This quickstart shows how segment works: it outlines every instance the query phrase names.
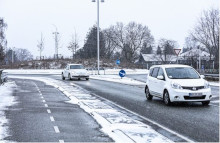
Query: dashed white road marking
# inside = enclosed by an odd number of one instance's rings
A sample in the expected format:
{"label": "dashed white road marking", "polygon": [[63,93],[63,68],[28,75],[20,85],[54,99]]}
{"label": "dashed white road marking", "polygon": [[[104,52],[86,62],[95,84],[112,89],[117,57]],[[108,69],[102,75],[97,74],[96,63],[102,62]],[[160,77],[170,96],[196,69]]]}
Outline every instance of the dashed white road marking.
{"label": "dashed white road marking", "polygon": [[43,96],[39,97],[43,99],[44,97]]}
{"label": "dashed white road marking", "polygon": [[59,143],[64,143],[64,140],[59,140]]}
{"label": "dashed white road marking", "polygon": [[50,116],[51,123],[52,122],[56,121],[55,120],[53,116]]}
{"label": "dashed white road marking", "polygon": [[42,102],[47,102],[44,100],[42,100]]}
{"label": "dashed white road marking", "polygon": [[46,105],[45,103],[45,107],[48,107],[47,103]]}
{"label": "dashed white road marking", "polygon": [[51,110],[49,109],[47,109],[48,114],[52,113],[51,112]]}
{"label": "dashed white road marking", "polygon": [[56,133],[60,133],[59,128],[56,126],[54,126],[54,129]]}

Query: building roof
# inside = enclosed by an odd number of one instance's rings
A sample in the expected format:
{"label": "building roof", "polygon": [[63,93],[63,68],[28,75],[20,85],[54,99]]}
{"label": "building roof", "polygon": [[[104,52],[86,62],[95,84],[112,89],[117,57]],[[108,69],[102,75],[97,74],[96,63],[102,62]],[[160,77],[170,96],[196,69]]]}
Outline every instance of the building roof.
{"label": "building roof", "polygon": [[202,57],[209,57],[210,55],[208,52],[200,50],[201,49],[192,49],[188,51],[181,54],[179,55],[183,57],[184,56],[199,56],[200,55]]}
{"label": "building roof", "polygon": [[[162,57],[160,55],[154,54],[141,54],[145,62],[146,61],[152,62],[155,61],[162,61],[163,58],[164,61],[164,55],[162,55]],[[167,55],[167,60],[165,61],[176,61],[177,57],[176,55]]]}

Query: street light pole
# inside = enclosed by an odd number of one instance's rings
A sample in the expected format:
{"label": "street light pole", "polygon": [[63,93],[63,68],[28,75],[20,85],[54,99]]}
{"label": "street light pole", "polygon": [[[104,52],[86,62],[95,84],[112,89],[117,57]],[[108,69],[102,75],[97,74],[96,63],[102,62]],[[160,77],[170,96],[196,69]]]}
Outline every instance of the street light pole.
{"label": "street light pole", "polygon": [[[99,0],[97,0],[97,61],[98,75],[100,74],[99,71],[99,60],[100,52],[99,51],[100,47],[100,43],[99,40],[100,42],[99,35]],[[92,2],[96,2],[96,0],[92,0]],[[101,0],[101,2],[104,2],[104,0]]]}
{"label": "street light pole", "polygon": [[97,64],[98,68],[97,66],[98,70],[98,76],[100,74],[99,71],[99,47],[100,49],[99,44],[99,0],[97,0]]}

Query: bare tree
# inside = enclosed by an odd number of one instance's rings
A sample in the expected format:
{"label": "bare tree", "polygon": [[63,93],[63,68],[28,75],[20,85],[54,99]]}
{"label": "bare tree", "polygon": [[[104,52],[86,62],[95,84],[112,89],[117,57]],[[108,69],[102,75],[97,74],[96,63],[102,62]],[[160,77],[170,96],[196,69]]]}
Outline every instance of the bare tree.
{"label": "bare tree", "polygon": [[159,46],[161,51],[159,53],[157,50],[157,54],[159,54],[159,57],[161,61],[165,64],[168,62],[166,61],[172,61],[170,60],[174,57],[174,53],[173,49],[176,48],[178,48],[178,43],[176,41],[172,40],[164,39],[160,39],[158,43]]}
{"label": "bare tree", "polygon": [[127,25],[125,27],[123,23],[118,23],[114,26],[112,26],[109,28],[112,32],[111,33],[111,39],[115,46],[120,49],[122,53],[122,57],[128,62],[134,62],[140,52],[141,48],[145,45],[145,46],[152,45],[152,44],[154,41],[154,39],[150,32],[150,31],[147,26],[143,26],[142,24],[138,24],[134,22],[131,22]]}
{"label": "bare tree", "polygon": [[211,9],[203,12],[203,13],[194,29],[191,33],[191,35],[194,39],[196,41],[205,46],[208,50],[210,54],[210,61],[211,59],[214,54],[215,61],[218,62],[219,62],[219,9],[215,9],[213,8]]}
{"label": "bare tree", "polygon": [[67,48],[68,48],[68,51],[69,49],[72,53],[72,59],[74,59],[76,54],[76,52],[79,48],[79,44],[78,35],[77,36],[76,31],[73,36],[72,34],[72,38]]}
{"label": "bare tree", "polygon": [[3,18],[0,18],[0,62],[4,60],[5,56],[5,49],[7,46],[7,41],[5,37],[5,29],[7,28],[7,24],[5,23]]}
{"label": "bare tree", "polygon": [[41,34],[41,39],[42,40],[38,41],[38,46],[37,44],[38,50],[40,53],[40,61],[42,56],[42,52],[44,49],[44,39],[42,33]]}
{"label": "bare tree", "polygon": [[23,62],[24,61],[29,61],[33,59],[33,55],[31,54],[29,50],[20,48],[17,48],[13,51],[15,51],[15,55],[17,59],[17,61]]}

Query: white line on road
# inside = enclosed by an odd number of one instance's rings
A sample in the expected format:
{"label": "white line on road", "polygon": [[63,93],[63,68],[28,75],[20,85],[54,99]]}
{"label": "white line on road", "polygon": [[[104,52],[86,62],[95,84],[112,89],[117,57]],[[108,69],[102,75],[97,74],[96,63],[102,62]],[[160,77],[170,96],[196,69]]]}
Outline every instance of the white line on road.
{"label": "white line on road", "polygon": [[56,133],[60,133],[59,128],[56,126],[54,126],[54,129]]}
{"label": "white line on road", "polygon": [[47,102],[44,100],[42,100],[42,102]]}
{"label": "white line on road", "polygon": [[[120,105],[119,105],[116,103],[112,101],[107,99],[108,98],[105,98],[93,93],[93,94],[90,95],[96,96],[100,98],[108,101],[114,105],[120,107],[120,108],[125,110],[129,112],[134,114],[135,115],[140,117],[148,121],[149,122],[150,122],[169,132],[187,141],[188,142],[192,142],[190,143],[194,142],[194,141],[185,136],[178,133],[177,132],[170,129],[150,119],[141,115],[130,110],[125,108]],[[80,87],[81,86],[76,85],[76,86]]]}
{"label": "white line on road", "polygon": [[45,103],[45,107],[48,107],[47,103],[46,105]]}
{"label": "white line on road", "polygon": [[64,143],[64,140],[59,140],[59,143]]}
{"label": "white line on road", "polygon": [[43,96],[39,97],[43,99],[44,97]]}
{"label": "white line on road", "polygon": [[48,114],[52,113],[51,112],[51,110],[49,109],[47,109]]}
{"label": "white line on road", "polygon": [[52,122],[54,122],[55,121],[53,116],[50,116],[51,123]]}

